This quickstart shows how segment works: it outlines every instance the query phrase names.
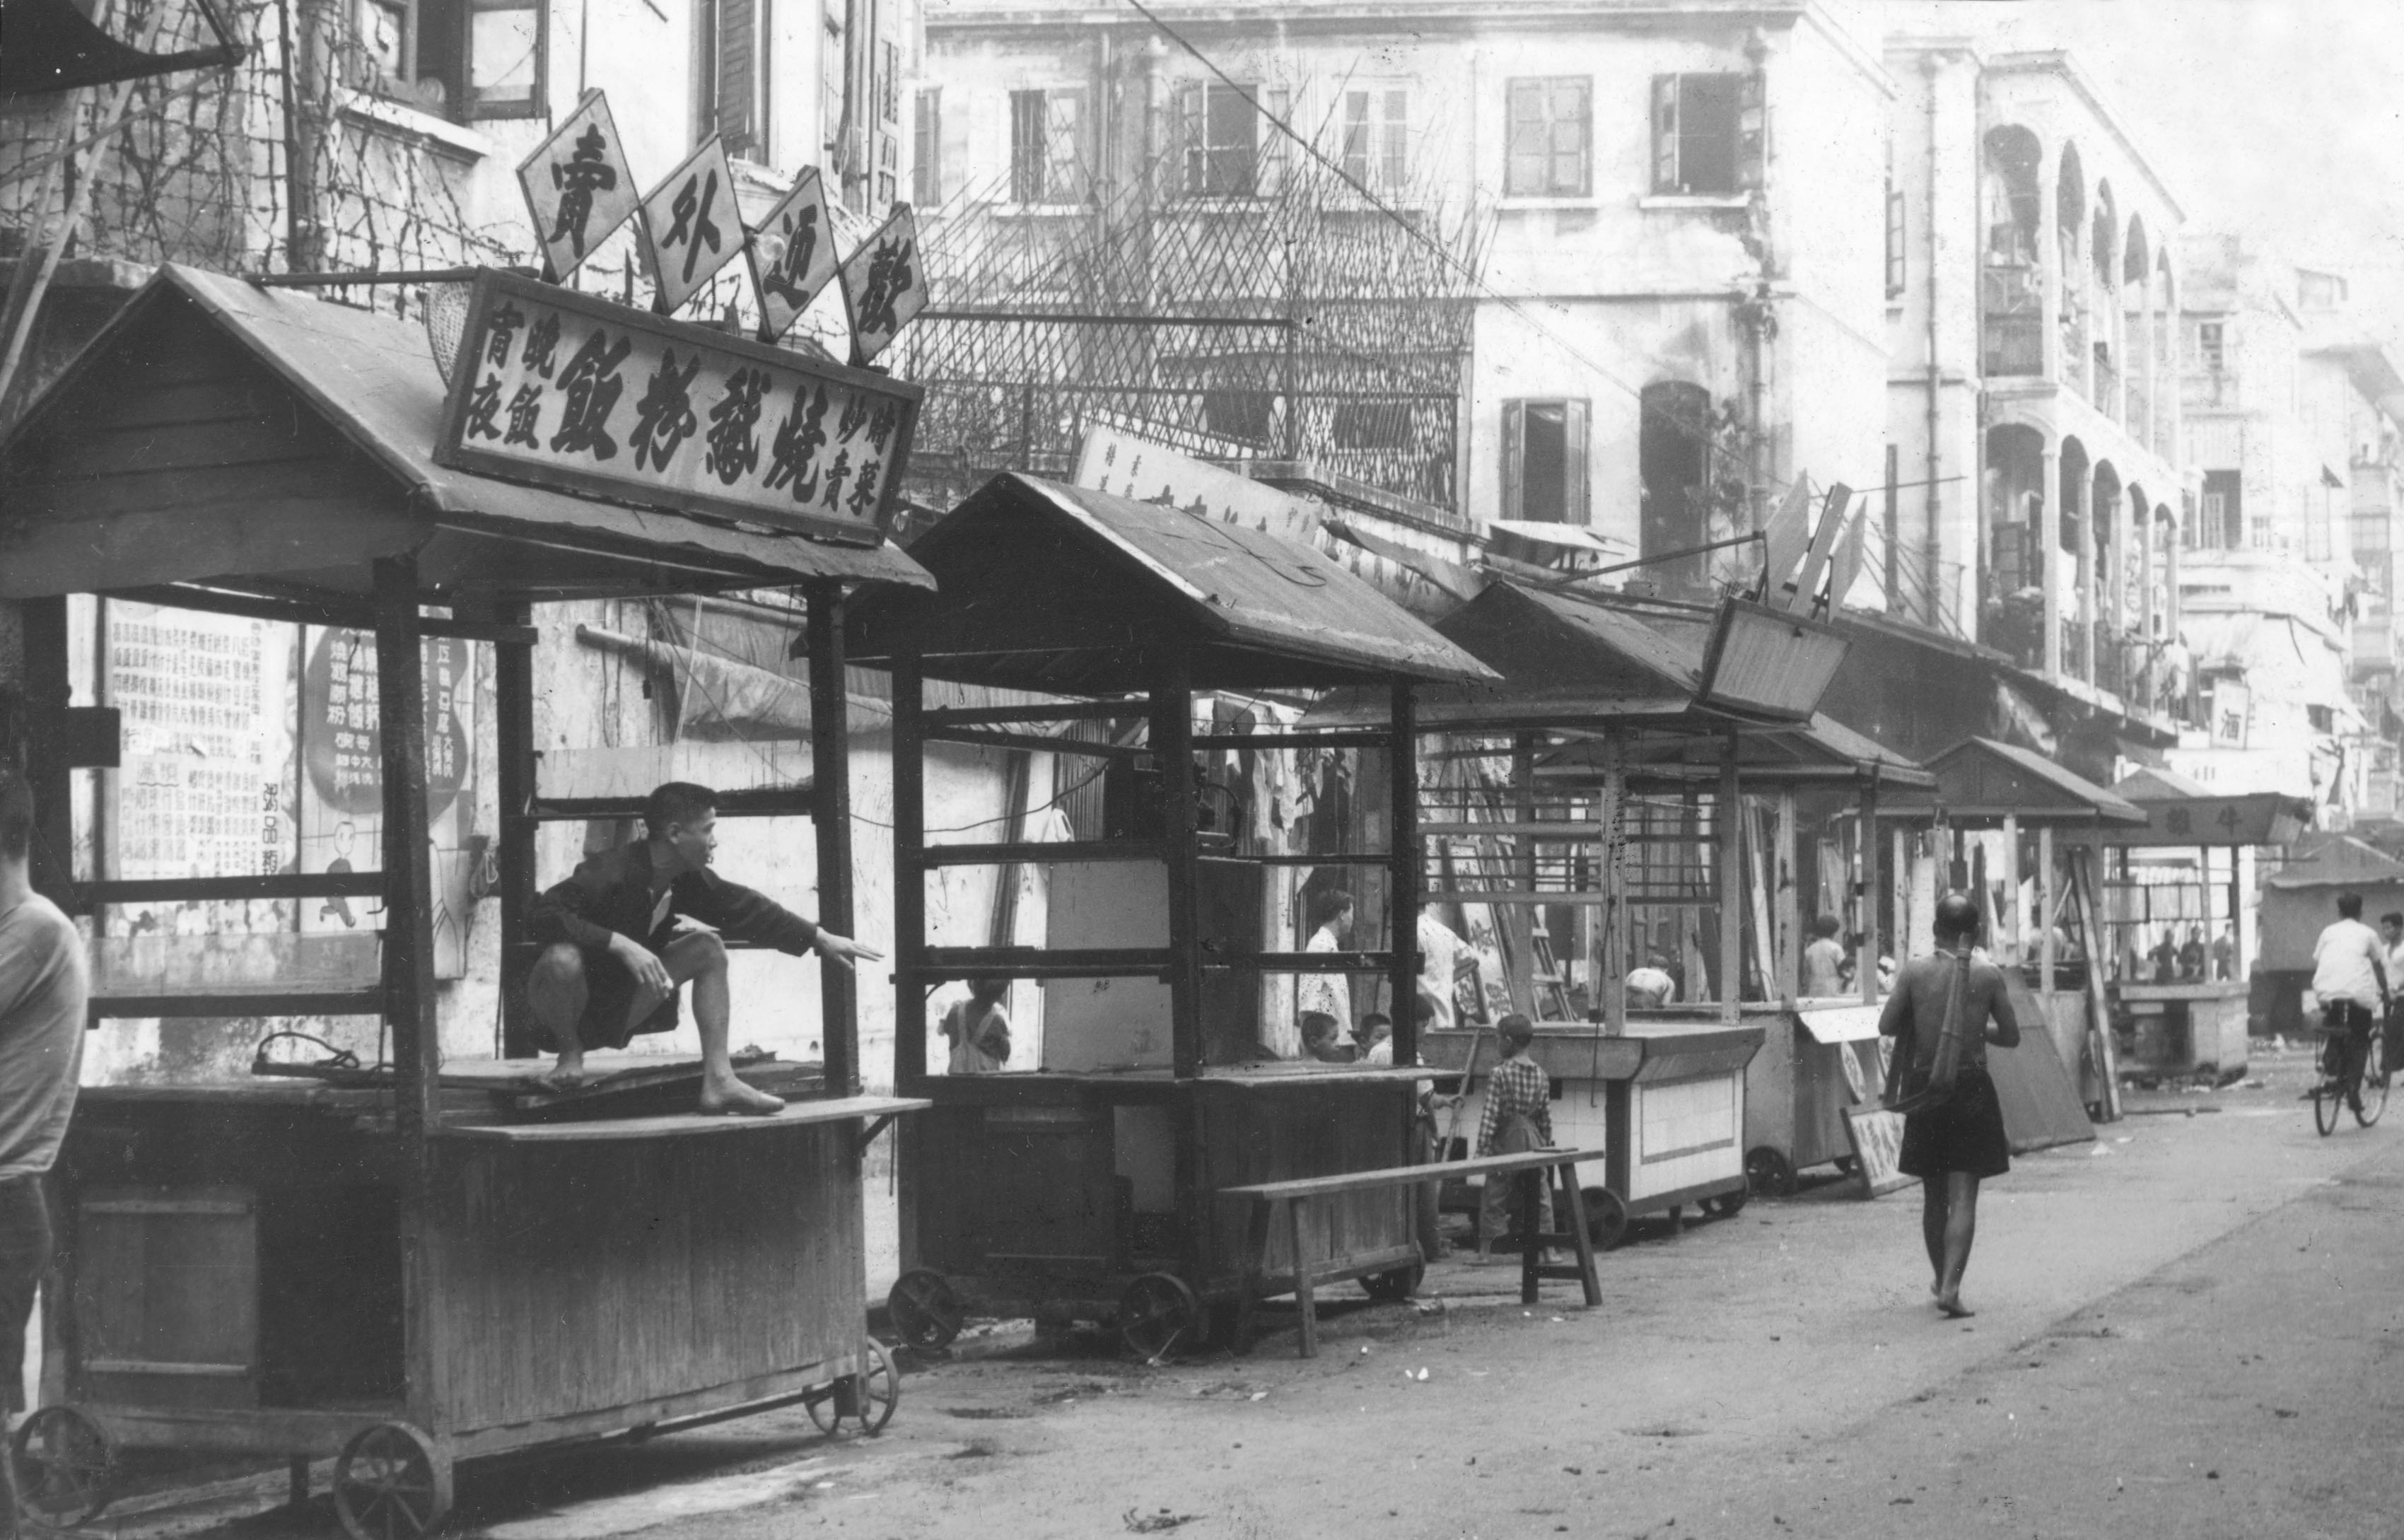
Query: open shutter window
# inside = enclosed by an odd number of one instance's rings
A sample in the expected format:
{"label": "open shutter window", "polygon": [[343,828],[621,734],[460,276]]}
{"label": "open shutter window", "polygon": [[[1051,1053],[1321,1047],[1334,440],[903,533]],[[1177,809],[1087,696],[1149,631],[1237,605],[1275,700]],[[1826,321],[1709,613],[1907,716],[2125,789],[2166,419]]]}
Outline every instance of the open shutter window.
{"label": "open shutter window", "polygon": [[1564,401],[1563,499],[1563,523],[1583,526],[1589,523],[1588,420],[1590,404],[1583,399]]}
{"label": "open shutter window", "polygon": [[1555,150],[1548,190],[1559,196],[1583,197],[1591,194],[1591,81],[1583,77],[1562,81],[1555,92],[1551,111],[1550,133]]}
{"label": "open shutter window", "polygon": [[725,138],[730,153],[757,160],[759,151],[753,134],[756,71],[756,20],[758,0],[717,0],[715,131]]}
{"label": "open shutter window", "polygon": [[1656,194],[1676,194],[1680,189],[1679,149],[1678,76],[1655,76],[1652,88],[1653,189]]}
{"label": "open shutter window", "polygon": [[1290,90],[1281,86],[1262,86],[1255,91],[1261,109],[1255,119],[1256,196],[1274,197],[1283,192],[1291,163],[1290,143],[1279,125],[1289,119]]}
{"label": "open shutter window", "polygon": [[1513,81],[1508,91],[1506,146],[1506,193],[1516,196],[1537,196],[1546,191],[1549,147],[1544,111],[1544,82],[1535,80]]}
{"label": "open shutter window", "polygon": [[942,170],[945,161],[940,87],[922,87],[916,93],[914,105],[912,199],[918,207],[930,210],[942,204],[943,197]]}
{"label": "open shutter window", "polygon": [[1525,401],[1508,400],[1503,403],[1501,505],[1502,518],[1511,522],[1523,518],[1523,463],[1525,444]]}
{"label": "open shutter window", "polygon": [[1766,97],[1766,75],[1757,69],[1744,76],[1740,91],[1738,128],[1737,168],[1739,188],[1749,192],[1767,187],[1767,161],[1768,153],[1768,130]]}
{"label": "open shutter window", "polygon": [[1183,171],[1182,195],[1201,196],[1206,191],[1208,174],[1208,145],[1204,128],[1204,92],[1200,82],[1184,82],[1176,89],[1174,121],[1177,147],[1181,153]]}
{"label": "open shutter window", "polygon": [[468,18],[466,118],[472,119],[543,117],[546,112],[546,34],[544,0],[471,0]]}

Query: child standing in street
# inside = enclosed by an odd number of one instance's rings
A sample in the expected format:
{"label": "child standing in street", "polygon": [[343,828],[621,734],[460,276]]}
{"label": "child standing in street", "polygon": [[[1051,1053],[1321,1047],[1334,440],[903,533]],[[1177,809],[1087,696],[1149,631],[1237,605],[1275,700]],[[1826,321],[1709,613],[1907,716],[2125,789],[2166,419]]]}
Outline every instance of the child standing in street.
{"label": "child standing in street", "polygon": [[[1481,1155],[1517,1154],[1552,1145],[1554,1141],[1549,1111],[1549,1075],[1528,1056],[1534,1034],[1531,1020],[1521,1012],[1504,1015],[1498,1027],[1502,1057],[1489,1078],[1475,1154]],[[1485,1178],[1479,1232],[1481,1251],[1511,1228],[1516,1176]],[[1545,1233],[1553,1229],[1549,1184],[1538,1182],[1537,1228]]]}

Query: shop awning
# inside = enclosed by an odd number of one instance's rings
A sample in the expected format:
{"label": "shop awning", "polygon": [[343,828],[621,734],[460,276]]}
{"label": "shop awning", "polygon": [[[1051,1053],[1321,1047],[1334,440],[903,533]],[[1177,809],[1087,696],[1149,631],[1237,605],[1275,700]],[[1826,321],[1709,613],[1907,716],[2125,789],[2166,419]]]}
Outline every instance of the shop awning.
{"label": "shop awning", "polygon": [[2271,792],[2223,795],[2165,768],[2140,768],[2114,784],[2110,791],[2140,807],[2149,819],[2146,830],[2115,833],[2110,843],[2135,847],[2220,846],[2285,846],[2299,836],[2310,824],[2313,809],[2311,799]]}
{"label": "shop awning", "polygon": [[1975,736],[1936,756],[1926,765],[1935,777],[1935,793],[1908,793],[1880,804],[1880,817],[1918,820],[1931,818],[1939,809],[1955,825],[1994,824],[2010,816],[2023,825],[2090,826],[2144,827],[2148,821],[2143,809],[2028,749]]}
{"label": "shop awning", "polygon": [[207,48],[159,54],[133,48],[105,33],[70,0],[7,0],[0,9],[0,31],[6,31],[6,48],[0,48],[0,95],[38,94],[231,63],[243,59],[245,49],[231,41],[214,10],[203,0],[191,0],[216,44]]}
{"label": "shop awning", "polygon": [[416,553],[422,585],[436,598],[520,597],[532,600],[773,586],[822,578],[931,587],[931,579],[892,542],[856,547],[660,510],[632,508],[439,467],[430,458],[445,393],[420,325],[189,268],[167,266],[71,364],[0,445],[0,597],[205,583],[356,604],[370,590],[371,558]]}
{"label": "shop awning", "polygon": [[943,586],[940,602],[895,594],[869,596],[849,616],[850,655],[860,663],[885,665],[904,649],[917,651],[928,677],[1021,689],[1101,695],[1149,690],[1168,648],[1186,651],[1196,689],[1279,689],[1409,679],[1455,682],[1492,679],[1492,671],[1316,548],[1200,514],[1013,473],[995,477],[914,541],[910,554]]}

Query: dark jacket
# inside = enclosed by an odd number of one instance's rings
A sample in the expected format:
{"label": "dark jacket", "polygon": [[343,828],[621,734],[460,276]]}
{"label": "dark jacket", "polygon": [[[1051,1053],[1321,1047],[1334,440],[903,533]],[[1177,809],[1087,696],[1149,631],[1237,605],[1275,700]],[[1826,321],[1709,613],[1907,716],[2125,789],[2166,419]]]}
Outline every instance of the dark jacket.
{"label": "dark jacket", "polygon": [[[530,938],[542,945],[566,942],[590,948],[607,948],[614,932],[650,946],[652,939],[651,855],[646,840],[588,857],[566,879],[539,894],[527,914]],[[670,888],[669,917],[685,916],[717,929],[727,938],[797,955],[809,951],[820,928],[756,891],[726,880],[705,869],[679,874]]]}

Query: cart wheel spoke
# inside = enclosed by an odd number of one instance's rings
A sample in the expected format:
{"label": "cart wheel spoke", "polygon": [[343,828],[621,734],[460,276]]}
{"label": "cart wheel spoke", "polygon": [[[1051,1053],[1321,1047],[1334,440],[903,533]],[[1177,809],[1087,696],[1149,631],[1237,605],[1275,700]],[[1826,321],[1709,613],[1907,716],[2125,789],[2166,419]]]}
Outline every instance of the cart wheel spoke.
{"label": "cart wheel spoke", "polygon": [[1180,1345],[1198,1340],[1202,1316],[1199,1302],[1190,1287],[1175,1275],[1156,1272],[1139,1276],[1122,1294],[1115,1317],[1123,1342],[1131,1352],[1150,1362],[1168,1357]]}
{"label": "cart wheel spoke", "polygon": [[98,1515],[111,1498],[119,1472],[115,1446],[100,1425],[78,1409],[60,1405],[38,1408],[20,1428],[11,1448],[22,1508],[38,1524],[54,1530],[78,1527]]}
{"label": "cart wheel spoke", "polygon": [[901,1276],[888,1294],[888,1308],[893,1329],[908,1346],[932,1351],[947,1345],[957,1337],[966,1316],[952,1283],[941,1274],[929,1269],[915,1269]]}
{"label": "cart wheel spoke", "polygon": [[420,1540],[439,1529],[452,1506],[452,1473],[450,1457],[417,1429],[399,1422],[374,1425],[355,1436],[342,1452],[335,1473],[334,1496],[338,1517],[351,1540]]}

